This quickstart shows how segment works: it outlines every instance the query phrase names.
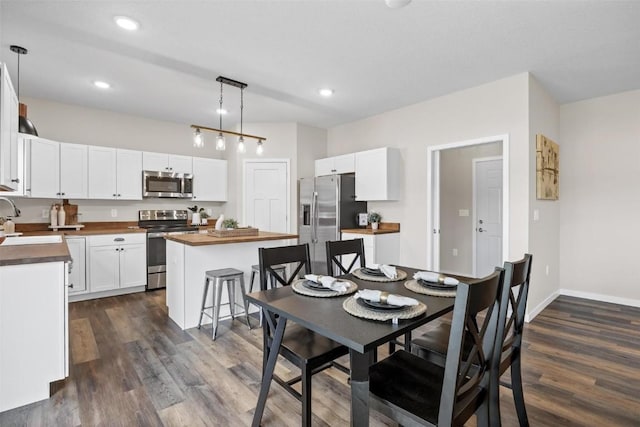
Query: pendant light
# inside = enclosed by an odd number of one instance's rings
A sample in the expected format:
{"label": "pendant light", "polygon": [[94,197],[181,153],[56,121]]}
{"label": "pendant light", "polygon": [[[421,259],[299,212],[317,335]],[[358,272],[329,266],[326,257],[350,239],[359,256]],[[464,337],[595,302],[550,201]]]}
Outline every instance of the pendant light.
{"label": "pendant light", "polygon": [[[19,132],[36,136],[38,136],[37,130],[35,126],[27,117],[27,105],[19,102]],[[17,68],[17,95],[19,101],[20,99],[20,56],[28,53],[27,49],[20,46],[15,45],[11,45],[10,50],[14,52],[18,55]]]}
{"label": "pendant light", "polygon": [[243,95],[244,87],[241,87],[241,96],[240,111],[241,115],[240,120],[240,135],[238,139],[238,143],[237,148],[238,153],[244,154],[246,151],[246,149],[243,134]]}
{"label": "pendant light", "polygon": [[202,148],[204,145],[204,137],[201,133],[200,129],[196,128],[194,132],[194,147],[198,148]]}
{"label": "pendant light", "polygon": [[[221,130],[216,139],[216,150],[220,151],[224,151],[226,149],[226,145],[225,138]],[[220,81],[220,98],[219,103],[220,107],[219,108],[221,112],[223,109],[223,83],[224,82]],[[219,115],[219,129],[222,130],[222,112]]]}

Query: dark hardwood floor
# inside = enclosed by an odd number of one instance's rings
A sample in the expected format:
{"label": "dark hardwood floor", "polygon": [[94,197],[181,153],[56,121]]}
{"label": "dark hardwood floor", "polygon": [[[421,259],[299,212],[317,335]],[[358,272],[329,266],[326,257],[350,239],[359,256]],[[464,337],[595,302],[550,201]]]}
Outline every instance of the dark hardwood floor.
{"label": "dark hardwood floor", "polygon": [[[70,377],[65,381],[55,385],[53,398],[0,414],[0,426],[234,426],[250,425],[259,387],[261,368],[261,328],[250,330],[240,321],[222,323],[217,341],[211,341],[210,328],[182,331],[167,318],[164,290],[70,304]],[[531,426],[640,426],[640,309],[561,296],[526,327],[523,357],[526,402]],[[320,426],[345,426],[349,424],[349,391],[346,374],[330,369],[313,378],[313,424]],[[264,426],[298,426],[300,422],[300,404],[275,383],[271,389],[263,422]],[[501,394],[503,426],[518,426],[509,389],[503,388]],[[280,375],[295,374],[297,369],[283,360],[277,366]],[[376,413],[372,418],[372,426],[395,425]]]}

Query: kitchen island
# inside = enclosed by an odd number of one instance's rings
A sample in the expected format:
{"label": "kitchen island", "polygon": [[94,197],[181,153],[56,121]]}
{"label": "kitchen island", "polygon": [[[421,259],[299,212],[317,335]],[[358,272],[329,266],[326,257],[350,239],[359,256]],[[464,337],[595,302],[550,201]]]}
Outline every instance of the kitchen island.
{"label": "kitchen island", "polygon": [[[248,292],[252,265],[258,264],[258,248],[284,246],[296,243],[298,236],[293,234],[274,233],[260,231],[257,236],[217,237],[206,234],[186,234],[166,236],[167,287],[166,294],[169,316],[181,329],[195,328],[198,324],[206,271],[224,268],[233,268],[243,271]],[[221,317],[230,316],[229,306],[221,306]],[[222,304],[228,302],[228,296],[223,291]],[[202,322],[212,322],[205,315]],[[255,291],[259,287],[256,277]],[[208,294],[208,302],[212,299],[211,293]],[[242,304],[240,298],[237,303]]]}

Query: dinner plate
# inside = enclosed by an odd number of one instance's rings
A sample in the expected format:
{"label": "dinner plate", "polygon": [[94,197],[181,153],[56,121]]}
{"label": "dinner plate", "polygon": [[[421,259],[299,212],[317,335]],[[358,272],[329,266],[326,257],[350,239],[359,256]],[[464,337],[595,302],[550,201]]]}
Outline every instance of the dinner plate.
{"label": "dinner plate", "polygon": [[323,285],[309,280],[306,280],[301,284],[305,287],[309,289],[320,291],[330,291],[328,292],[334,291],[330,288],[324,287]]}
{"label": "dinner plate", "polygon": [[382,271],[378,269],[373,269],[364,267],[360,269],[362,270],[361,271],[366,274],[372,276],[384,277],[385,275]]}
{"label": "dinner plate", "polygon": [[367,299],[359,298],[356,301],[362,306],[372,310],[379,311],[396,311],[403,310],[409,307],[401,306],[393,305],[385,303],[372,301]]}
{"label": "dinner plate", "polygon": [[457,285],[453,285],[436,282],[431,282],[420,279],[416,281],[421,285],[429,288],[443,290],[453,290],[457,288]]}

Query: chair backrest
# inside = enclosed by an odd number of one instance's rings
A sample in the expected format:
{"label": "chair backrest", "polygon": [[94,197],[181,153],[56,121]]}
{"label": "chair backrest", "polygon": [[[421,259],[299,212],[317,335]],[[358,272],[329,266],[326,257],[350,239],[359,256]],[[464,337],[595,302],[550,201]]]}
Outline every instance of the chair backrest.
{"label": "chair backrest", "polygon": [[[272,277],[284,286],[288,286],[296,279],[303,268],[305,274],[311,274],[311,269],[310,254],[308,244],[270,248],[259,248],[260,282],[260,286],[261,290],[267,290],[268,277]],[[293,271],[286,280],[275,271],[273,267],[281,264],[292,264]]]}
{"label": "chair backrest", "polygon": [[[497,267],[494,273],[472,284],[460,283],[457,288],[446,360],[442,395],[440,405],[438,425],[455,425],[457,420],[466,420],[475,412],[482,402],[488,389],[490,368],[494,366],[497,355],[495,349],[497,328],[500,311],[500,297],[505,279],[505,270]],[[481,311],[484,318],[478,316]],[[465,340],[472,340],[466,344]],[[467,352],[462,349],[471,349]]]}
{"label": "chair backrest", "polygon": [[511,354],[515,348],[517,356],[521,347],[529,285],[532,259],[532,254],[525,254],[524,258],[518,261],[512,262],[505,262],[505,270],[511,275],[510,286],[505,286],[500,297],[502,309],[500,316],[497,333],[501,340],[500,350],[502,354],[499,360],[500,366],[498,376],[502,373],[510,366],[513,359]]}
{"label": "chair backrest", "polygon": [[[361,267],[365,267],[364,243],[362,238],[361,238],[351,240],[331,241],[326,241],[327,271],[329,275],[341,275],[350,273],[358,260]],[[343,255],[355,255],[349,266],[345,267],[339,258],[337,258]]]}

